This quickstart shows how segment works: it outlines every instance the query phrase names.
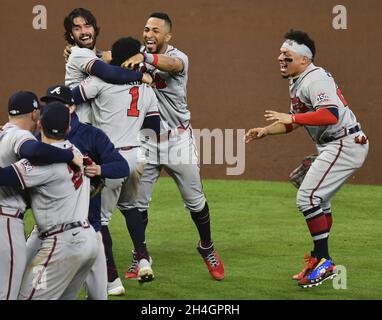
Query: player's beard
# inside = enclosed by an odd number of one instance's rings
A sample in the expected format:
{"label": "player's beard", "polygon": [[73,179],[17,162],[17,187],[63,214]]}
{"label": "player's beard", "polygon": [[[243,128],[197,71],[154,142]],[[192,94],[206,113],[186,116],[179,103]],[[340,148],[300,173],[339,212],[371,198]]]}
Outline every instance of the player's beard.
{"label": "player's beard", "polygon": [[86,45],[82,44],[82,42],[77,40],[76,43],[76,45],[80,48],[86,48],[92,50],[95,48],[96,44],[96,38],[93,34],[91,37],[92,41],[92,43],[88,45]]}
{"label": "player's beard", "polygon": [[155,50],[150,49],[147,47],[147,43],[145,47],[146,47],[146,51],[149,53],[156,54],[160,53],[164,45],[164,43],[157,43],[155,49]]}

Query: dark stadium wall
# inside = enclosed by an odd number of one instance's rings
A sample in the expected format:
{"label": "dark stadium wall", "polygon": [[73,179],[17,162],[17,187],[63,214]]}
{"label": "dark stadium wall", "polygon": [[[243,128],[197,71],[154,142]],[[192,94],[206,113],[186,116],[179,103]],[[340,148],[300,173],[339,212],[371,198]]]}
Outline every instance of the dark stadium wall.
{"label": "dark stadium wall", "polygon": [[[269,109],[287,112],[289,108],[288,83],[280,77],[277,58],[284,33],[292,28],[307,31],[315,41],[317,48],[316,64],[329,70],[334,76],[350,106],[354,111],[370,139],[370,152],[365,165],[350,179],[352,183],[382,184],[381,160],[382,144],[377,141],[382,137],[380,125],[382,93],[380,58],[382,45],[380,39],[382,2],[378,0],[354,1],[340,1],[347,8],[347,30],[335,30],[331,24],[336,15],[333,10],[339,1],[321,0],[273,0],[269,1],[261,0],[166,0],[124,1],[120,0],[64,1],[46,0],[42,1],[20,1],[0,0],[1,61],[0,116],[1,124],[7,120],[7,98],[14,92],[21,89],[34,91],[41,96],[48,85],[64,83],[64,62],[62,55],[65,44],[63,36],[63,18],[73,8],[81,6],[90,9],[96,16],[101,29],[97,47],[107,50],[118,37],[130,35],[140,39],[147,16],[153,11],[163,11],[169,14],[174,24],[173,44],[190,56],[190,66],[188,92],[189,107],[192,113],[192,126],[197,129],[234,129],[234,139],[238,130],[265,125],[264,110]],[[290,172],[304,156],[315,151],[314,145],[303,129],[288,135],[269,138],[247,145],[245,152],[245,171],[240,175],[226,175],[228,164],[201,165],[203,178],[237,179],[286,180]],[[35,15],[32,11],[35,5],[43,5],[47,10],[47,29],[35,30],[32,24]]]}

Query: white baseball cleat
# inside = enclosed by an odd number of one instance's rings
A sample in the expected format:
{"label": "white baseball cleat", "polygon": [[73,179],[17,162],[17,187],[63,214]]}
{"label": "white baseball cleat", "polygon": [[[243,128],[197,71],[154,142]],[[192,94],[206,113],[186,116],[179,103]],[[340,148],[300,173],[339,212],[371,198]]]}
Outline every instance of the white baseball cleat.
{"label": "white baseball cleat", "polygon": [[125,295],[125,289],[119,277],[112,282],[108,282],[107,287],[107,291],[109,296],[121,296]]}
{"label": "white baseball cleat", "polygon": [[154,280],[154,275],[151,267],[151,263],[146,259],[145,260],[144,258],[140,260],[138,264],[138,276],[137,278],[139,282],[149,282],[153,280]]}

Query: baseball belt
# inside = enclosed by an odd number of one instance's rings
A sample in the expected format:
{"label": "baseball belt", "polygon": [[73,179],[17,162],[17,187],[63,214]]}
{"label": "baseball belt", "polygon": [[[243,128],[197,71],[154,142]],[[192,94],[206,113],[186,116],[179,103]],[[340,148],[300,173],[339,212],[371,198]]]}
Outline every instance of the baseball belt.
{"label": "baseball belt", "polygon": [[[347,136],[355,133],[361,131],[361,127],[358,124],[353,127],[349,129],[345,128],[343,130],[344,131],[342,135],[337,136],[333,136],[325,137],[321,139],[322,142],[327,143],[343,138]],[[340,131],[342,132],[342,130]]]}
{"label": "baseball belt", "polygon": [[24,215],[25,213],[18,209],[13,209],[0,207],[0,215],[2,215],[8,217],[17,218],[22,220],[24,219]]}
{"label": "baseball belt", "polygon": [[81,227],[85,229],[90,227],[88,220],[84,221],[77,221],[69,223],[66,223],[54,226],[46,231],[39,234],[39,239],[44,239],[50,236],[57,234],[62,233],[66,231]]}

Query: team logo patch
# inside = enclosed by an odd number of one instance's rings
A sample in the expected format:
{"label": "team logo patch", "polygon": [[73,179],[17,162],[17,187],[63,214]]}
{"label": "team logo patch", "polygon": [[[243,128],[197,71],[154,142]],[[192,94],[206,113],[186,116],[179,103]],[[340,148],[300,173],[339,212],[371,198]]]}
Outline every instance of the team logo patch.
{"label": "team logo patch", "polygon": [[329,96],[325,93],[319,93],[316,97],[316,103],[320,103],[329,101],[330,100]]}
{"label": "team logo patch", "polygon": [[295,98],[291,98],[291,105],[293,110],[298,112],[300,113],[304,113],[310,110],[309,109],[299,98],[300,97],[293,97]]}
{"label": "team logo patch", "polygon": [[24,159],[20,162],[21,168],[24,172],[28,173],[33,170],[33,165],[31,164],[29,160],[25,159]]}

